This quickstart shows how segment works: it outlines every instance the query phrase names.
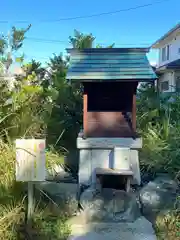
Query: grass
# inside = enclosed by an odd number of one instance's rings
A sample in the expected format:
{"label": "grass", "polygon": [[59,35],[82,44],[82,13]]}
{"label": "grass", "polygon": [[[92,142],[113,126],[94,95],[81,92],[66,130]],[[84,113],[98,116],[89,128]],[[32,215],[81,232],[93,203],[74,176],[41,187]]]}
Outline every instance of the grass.
{"label": "grass", "polygon": [[180,156],[180,127],[176,126],[173,126],[169,125],[168,128],[168,134],[165,138],[162,134],[162,129],[159,129],[159,127],[154,127],[150,126],[142,133],[143,141],[143,147],[141,151],[140,152],[140,160],[141,170],[144,169],[147,171],[150,171],[155,173],[160,172],[165,172],[169,174],[174,178],[179,178],[180,176],[180,160],[179,162]]}
{"label": "grass", "polygon": [[[143,148],[140,153],[140,159],[141,171],[148,171],[154,174],[160,172],[160,173],[165,172],[172,176],[175,180],[180,180],[180,150],[179,152],[180,146],[179,138],[180,134],[180,129],[176,126],[172,126],[168,125],[168,133],[165,137],[160,134],[162,132],[156,127],[148,127],[143,137]],[[177,199],[177,203],[175,209],[168,212],[160,213],[157,218],[154,226],[158,240],[180,240],[180,195]]]}
{"label": "grass", "polygon": [[[59,206],[55,205],[42,194],[43,193],[36,192],[36,203],[35,212],[32,223],[32,227],[28,228],[26,224],[26,214],[27,204],[26,183],[20,183],[15,181],[15,150],[12,144],[6,144],[0,141],[0,153],[1,151],[0,160],[0,239],[3,240],[38,239],[57,239],[61,240],[66,239],[70,231],[68,227],[65,222],[69,215],[63,210],[66,208]],[[55,162],[62,162],[62,156],[60,156],[54,152],[47,152],[47,165],[50,166]]]}
{"label": "grass", "polygon": [[176,210],[169,212],[165,214],[161,214],[161,215],[157,217],[155,227],[156,232],[158,240],[179,240],[180,238],[180,210]]}

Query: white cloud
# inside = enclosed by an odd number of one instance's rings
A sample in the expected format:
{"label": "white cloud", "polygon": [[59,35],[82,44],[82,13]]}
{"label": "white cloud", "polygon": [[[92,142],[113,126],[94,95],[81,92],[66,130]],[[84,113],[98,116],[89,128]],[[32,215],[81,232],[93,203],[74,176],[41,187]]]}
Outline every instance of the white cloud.
{"label": "white cloud", "polygon": [[150,63],[152,66],[156,66],[157,64],[158,63],[154,61],[150,61]]}

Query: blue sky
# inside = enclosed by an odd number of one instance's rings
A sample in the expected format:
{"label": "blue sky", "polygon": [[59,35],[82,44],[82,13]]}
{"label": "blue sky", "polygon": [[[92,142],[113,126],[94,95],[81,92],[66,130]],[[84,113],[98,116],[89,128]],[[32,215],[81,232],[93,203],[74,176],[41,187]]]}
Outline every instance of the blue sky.
{"label": "blue sky", "polygon": [[[30,22],[33,26],[28,33],[22,50],[25,54],[27,60],[34,58],[43,62],[46,62],[53,53],[65,52],[65,48],[69,47],[68,39],[75,29],[85,33],[92,33],[96,38],[96,44],[100,43],[105,46],[114,42],[116,47],[140,47],[149,46],[166,32],[180,21],[179,8],[180,10],[180,0],[167,0],[161,3],[155,4],[159,0],[125,0],[127,1],[113,0],[109,1],[97,0],[86,1],[80,0],[57,0],[47,1],[33,0],[29,1],[19,0],[1,0],[0,31],[6,34],[13,24],[18,27],[26,27]],[[114,14],[90,18],[54,22],[53,20],[72,17],[88,15],[130,8],[150,3],[154,3],[154,5],[134,10],[121,12]],[[61,40],[61,43],[53,42],[37,41],[27,38],[32,38],[56,40]],[[155,62],[157,59],[157,53],[153,50],[149,55],[150,61]],[[27,23],[20,23],[17,21],[24,21]],[[3,24],[2,21],[9,21]]]}

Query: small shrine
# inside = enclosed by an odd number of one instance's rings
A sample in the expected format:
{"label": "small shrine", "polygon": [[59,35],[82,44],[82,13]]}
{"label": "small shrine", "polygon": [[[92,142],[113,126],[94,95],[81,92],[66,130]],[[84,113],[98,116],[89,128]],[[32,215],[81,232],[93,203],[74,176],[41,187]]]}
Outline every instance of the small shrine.
{"label": "small shrine", "polygon": [[77,141],[77,147],[80,151],[79,168],[79,184],[88,186],[97,183],[98,178],[102,185],[108,185],[109,180],[106,176],[116,177],[120,187],[127,191],[130,187],[130,184],[141,184],[139,164],[138,151],[142,146],[142,140],[136,129],[136,93],[139,82],[148,82],[155,81],[157,77],[149,63],[146,55],[150,49],[144,48],[93,48],[80,50],[76,49],[66,49],[70,55],[70,66],[67,75],[68,81],[78,81],[82,83],[84,88],[83,97],[83,130],[79,134]]}

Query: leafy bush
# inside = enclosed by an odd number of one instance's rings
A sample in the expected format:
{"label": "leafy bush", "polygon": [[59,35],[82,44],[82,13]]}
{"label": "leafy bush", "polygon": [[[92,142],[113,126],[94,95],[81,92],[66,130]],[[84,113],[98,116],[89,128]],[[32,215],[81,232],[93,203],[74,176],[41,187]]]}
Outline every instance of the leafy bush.
{"label": "leafy bush", "polygon": [[[139,90],[138,101],[137,100],[138,105],[137,110],[138,108],[138,129],[141,134],[143,138],[143,147],[140,153],[140,159],[141,171],[148,171],[154,174],[161,172],[165,172],[171,175],[178,180],[180,180],[180,120],[180,97],[176,94],[171,95],[167,96],[159,95],[154,87],[155,86],[150,86],[144,85],[142,89]],[[180,211],[178,203],[174,210],[159,215],[156,220],[155,228],[158,240],[165,240],[163,239],[173,240],[180,239]]]}
{"label": "leafy bush", "polygon": [[170,97],[159,96],[154,87],[150,87],[144,86],[140,91],[138,100],[137,105],[138,113],[138,129],[141,134],[143,138],[143,148],[140,154],[141,167],[146,170],[156,172],[166,172],[173,175],[175,177],[179,177],[180,169],[180,157],[179,152],[180,145],[179,141],[180,135],[180,121],[179,123],[180,115],[179,107],[180,105],[180,100],[179,96],[174,96],[174,101],[169,101]]}

